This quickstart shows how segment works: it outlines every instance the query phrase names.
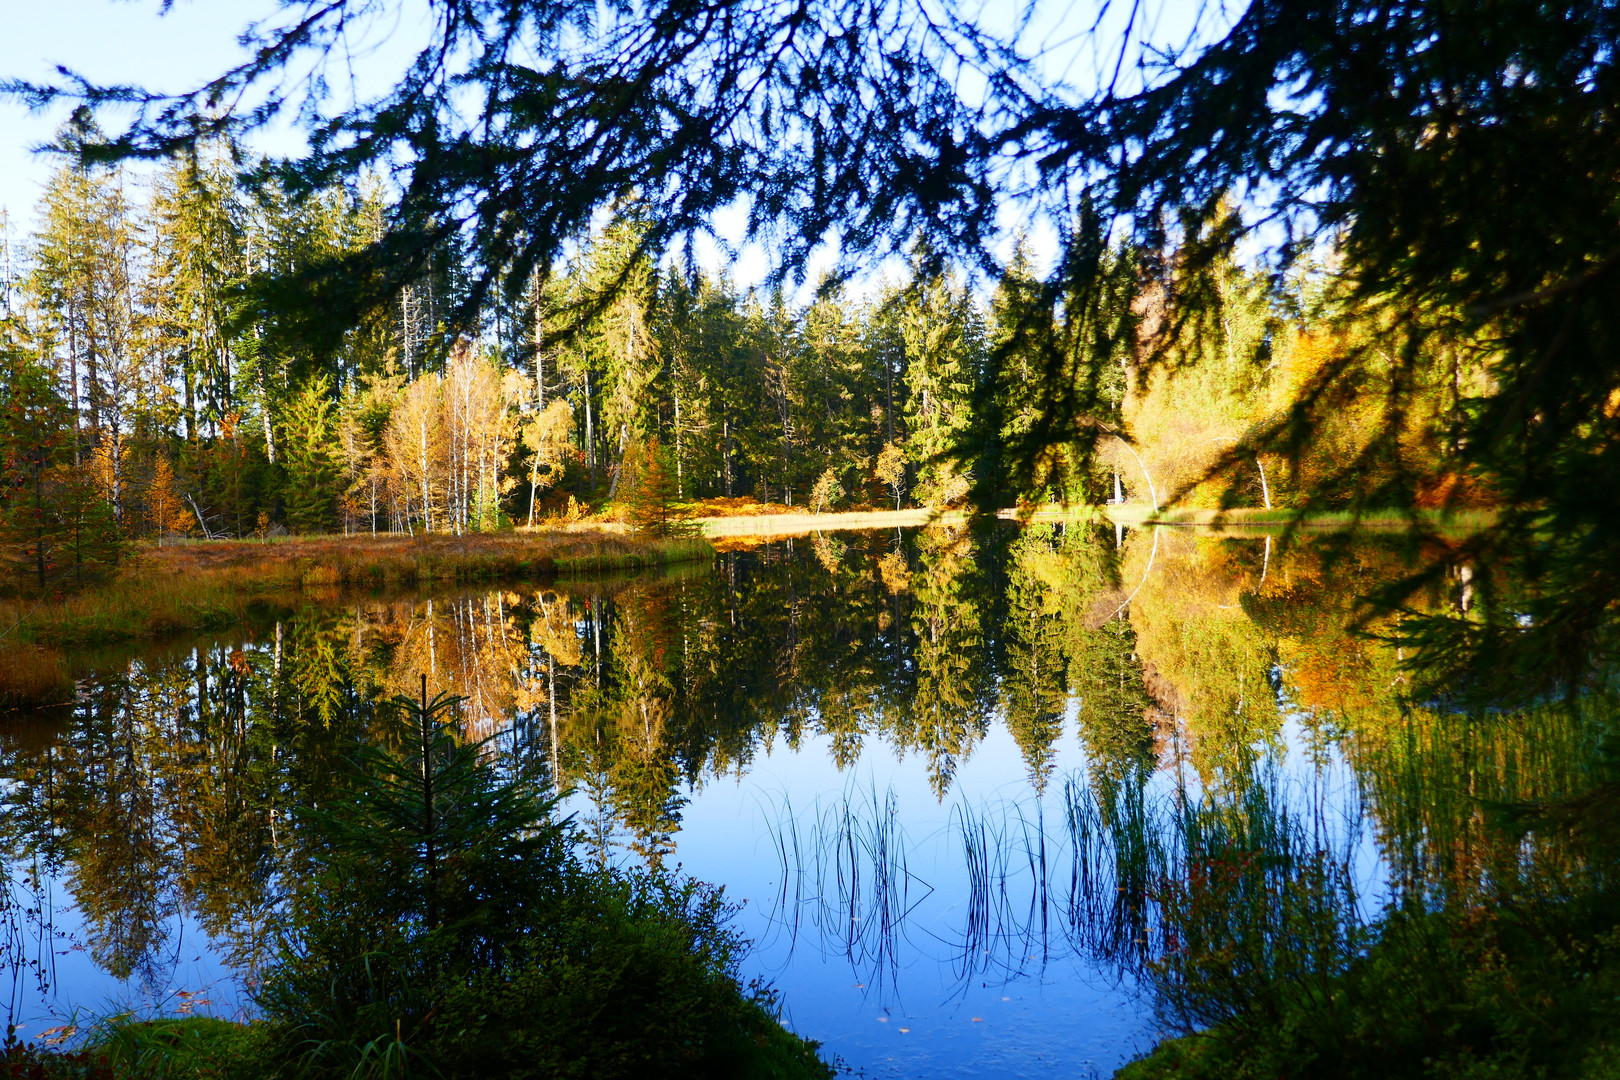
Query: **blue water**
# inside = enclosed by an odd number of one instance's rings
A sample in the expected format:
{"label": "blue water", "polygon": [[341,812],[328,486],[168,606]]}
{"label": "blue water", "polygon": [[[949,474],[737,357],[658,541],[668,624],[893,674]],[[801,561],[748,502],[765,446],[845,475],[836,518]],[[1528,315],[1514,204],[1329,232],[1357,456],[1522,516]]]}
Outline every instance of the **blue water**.
{"label": "blue water", "polygon": [[[824,1055],[870,1077],[994,1078],[1107,1076],[1164,1034],[1142,989],[1120,966],[1086,955],[1063,925],[1070,860],[1064,833],[1065,778],[1084,778],[1087,762],[1072,721],[1055,746],[1054,770],[1041,793],[1006,727],[995,724],[962,762],[944,799],[935,798],[924,762],[872,738],[854,762],[838,769],[826,736],[807,737],[795,748],[780,733],[738,771],[705,777],[688,789],[674,859],[686,874],[722,887],[736,907],[736,926],[753,942],[741,969],[775,989],[790,1028],[823,1044]],[[52,985],[42,994],[33,970],[12,970],[0,987],[10,986],[22,1036],[112,1013],[250,1016],[247,990],[190,913],[180,910],[162,927],[166,940],[131,979],[117,979],[92,960],[69,882],[48,879],[42,898],[55,915],[47,929],[37,917],[24,920]],[[1276,762],[1295,792],[1327,801],[1349,835],[1356,829],[1345,766],[1330,749],[1325,758],[1296,721],[1283,730]],[[992,890],[977,934],[962,838],[965,827],[978,827],[993,841]],[[874,822],[891,818],[889,863],[903,864],[892,900],[877,905],[871,849]],[[1376,846],[1363,831],[1355,834],[1356,864],[1372,904],[1382,878]],[[1167,798],[1188,775],[1167,762],[1149,783],[1150,790]],[[1043,825],[1047,843],[1045,875],[1026,855]],[[856,854],[826,850],[847,819]],[[26,902],[32,894],[13,869],[13,896]],[[587,816],[589,801],[577,794],[567,808]]]}
{"label": "blue water", "polygon": [[[1062,783],[1048,784],[1044,799],[1037,796],[1018,748],[1004,727],[995,726],[959,769],[954,790],[943,804],[932,794],[921,760],[898,758],[884,745],[867,746],[857,762],[841,772],[834,766],[827,739],[814,738],[794,750],[779,737],[744,776],[714,777],[692,793],[676,852],[685,869],[700,880],[718,883],[743,904],[738,925],[757,943],[744,968],[779,989],[791,1028],[822,1043],[826,1052],[872,1077],[1012,1077],[1105,1075],[1153,1043],[1156,1029],[1131,980],[1075,954],[1054,925],[1043,935],[1029,908],[1031,874],[1018,875],[1010,903],[1021,933],[1013,938],[970,943],[959,807],[991,808],[1012,802],[1030,817],[1038,800],[1052,822],[1061,820]],[[836,916],[849,910],[835,901],[824,906],[813,874],[785,868],[776,843],[790,817],[807,845],[820,822],[848,802],[861,821],[871,822],[892,797],[910,880],[900,905],[905,920],[888,941],[852,940]],[[1077,738],[1059,740],[1058,772],[1084,764]]]}
{"label": "blue water", "polygon": [[[1066,826],[1077,796],[1097,790],[1071,696],[1040,778],[998,715],[952,759],[940,792],[941,759],[889,744],[882,724],[867,724],[855,754],[822,732],[814,711],[791,718],[770,712],[792,694],[749,698],[751,737],[743,761],[707,754],[697,779],[679,785],[679,825],[667,863],[726,891],[740,933],[752,942],[740,970],[773,989],[789,1027],[820,1043],[827,1057],[870,1077],[1019,1078],[1106,1076],[1174,1029],[1156,1011],[1131,962],[1079,915],[1114,899],[1110,878],[1077,879],[1075,834]],[[11,958],[0,985],[24,1038],[113,1013],[250,1016],[250,995],[241,967],[207,933],[179,879],[188,843],[171,804],[184,793],[158,790],[154,825],[167,854],[150,885],[152,918],[124,929],[104,887],[94,931],[75,902],[86,837],[69,842],[60,867],[14,854],[0,924],[0,957]],[[1310,816],[1323,844],[1344,854],[1353,868],[1368,917],[1382,901],[1385,869],[1341,750],[1278,701],[1281,728],[1261,751],[1289,806]],[[129,661],[108,681],[140,703],[151,741],[175,721],[166,693],[184,701],[200,681],[217,690],[227,651],[281,673],[282,626],[276,625],[274,661],[265,635],[156,659]],[[1179,732],[1162,732],[1143,798],[1162,806],[1201,794]],[[26,801],[10,766],[23,761],[36,772],[63,731],[46,724],[39,733],[1,729],[0,805],[8,815]],[[130,977],[117,978],[94,952],[122,934],[144,934]],[[49,849],[20,817],[4,830],[13,852]],[[471,657],[489,645],[477,619],[459,617]],[[600,816],[585,793],[575,793],[565,806],[583,822]],[[599,650],[602,635],[582,621],[574,627],[581,642]],[[162,790],[169,782],[156,756],[145,781]],[[448,651],[452,624],[445,622],[437,646]],[[629,861],[628,835],[611,857]]]}

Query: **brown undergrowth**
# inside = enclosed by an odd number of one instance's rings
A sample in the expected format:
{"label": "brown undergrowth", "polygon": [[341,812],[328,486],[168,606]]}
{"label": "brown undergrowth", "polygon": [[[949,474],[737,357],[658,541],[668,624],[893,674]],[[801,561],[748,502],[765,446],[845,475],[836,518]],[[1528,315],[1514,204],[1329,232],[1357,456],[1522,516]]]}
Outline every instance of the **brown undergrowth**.
{"label": "brown undergrowth", "polygon": [[214,541],[138,547],[116,579],[80,592],[40,596],[21,593],[0,599],[0,708],[50,704],[71,698],[71,683],[60,649],[231,626],[257,605],[296,602],[312,590],[441,586],[526,578],[550,578],[631,571],[710,558],[715,550],[700,538],[640,539],[620,534],[573,531],[550,533],[527,531],[521,534],[408,537],[301,537],[270,541]]}

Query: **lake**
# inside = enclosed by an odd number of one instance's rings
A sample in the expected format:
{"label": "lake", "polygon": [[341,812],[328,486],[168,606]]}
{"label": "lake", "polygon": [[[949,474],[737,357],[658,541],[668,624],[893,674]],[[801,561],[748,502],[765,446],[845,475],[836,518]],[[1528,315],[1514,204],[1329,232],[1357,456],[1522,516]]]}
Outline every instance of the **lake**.
{"label": "lake", "polygon": [[[723,887],[752,946],[743,971],[774,987],[790,1026],[869,1077],[1104,1077],[1162,1037],[1208,1021],[1187,989],[1189,943],[1253,924],[1286,949],[1292,933],[1349,955],[1357,932],[1397,895],[1453,896],[1556,865],[1561,853],[1535,841],[1497,842],[1481,822],[1480,802],[1573,788],[1592,733],[1548,710],[1468,715],[1409,697],[1397,650],[1351,629],[1361,595],[1447,553],[1387,535],[1291,538],[1044,522],[972,532],[956,527],[766,539],[657,576],[420,595],[310,594],[297,608],[265,608],[231,634],[76,656],[77,700],[56,710],[0,718],[0,791],[8,888],[0,918],[0,986],[23,1036],[113,1011],[247,1016],[255,969],[267,959],[280,894],[297,868],[298,814],[324,799],[368,697],[442,689],[464,695],[464,727],[507,767],[537,773],[560,788],[589,858],[656,863]],[[1466,610],[1470,573],[1442,573],[1413,602]],[[1257,879],[1214,856],[1216,834],[1270,859]]]}

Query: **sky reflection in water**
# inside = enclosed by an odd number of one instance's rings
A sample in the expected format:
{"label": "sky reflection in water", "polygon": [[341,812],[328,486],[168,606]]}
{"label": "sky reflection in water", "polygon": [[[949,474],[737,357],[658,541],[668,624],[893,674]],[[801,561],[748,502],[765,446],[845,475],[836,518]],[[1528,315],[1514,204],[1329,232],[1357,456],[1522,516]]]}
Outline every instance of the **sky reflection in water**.
{"label": "sky reflection in water", "polygon": [[[653,858],[725,888],[754,947],[743,969],[777,987],[792,1026],[870,1076],[1102,1076],[1152,1044],[1161,1028],[1134,975],[1153,932],[1131,921],[1151,905],[1138,882],[1126,890],[1118,849],[1089,848],[1135,804],[1164,817],[1184,798],[1261,774],[1353,871],[1369,912],[1382,900],[1383,870],[1347,764],[1317,716],[1381,674],[1383,660],[1342,644],[1339,589],[1310,595],[1321,565],[1308,550],[1287,558],[1254,540],[1164,542],[1132,605],[1111,619],[1147,567],[1148,537],[1115,552],[1112,531],[1046,527],[976,538],[944,533],[828,536],[723,556],[716,568],[659,580],[404,599],[319,597],[223,640],[123,657],[90,657],[73,715],[16,719],[1,743],[13,897],[28,906],[27,868],[40,859],[55,915],[51,934],[13,907],[11,1007],[30,1033],[80,1014],[122,1009],[239,1014],[247,997],[236,976],[261,957],[279,875],[297,872],[287,820],[319,796],[345,739],[352,694],[405,690],[420,672],[468,697],[468,726],[543,774],[555,769],[577,790],[568,805],[602,858]],[[1313,625],[1284,628],[1265,604],[1282,596]],[[1399,561],[1376,550],[1354,565]]]}

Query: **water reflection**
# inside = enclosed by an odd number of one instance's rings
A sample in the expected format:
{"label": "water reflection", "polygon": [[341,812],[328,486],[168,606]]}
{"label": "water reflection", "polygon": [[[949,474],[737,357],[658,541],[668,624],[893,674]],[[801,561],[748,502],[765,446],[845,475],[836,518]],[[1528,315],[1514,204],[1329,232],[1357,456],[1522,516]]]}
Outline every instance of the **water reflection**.
{"label": "water reflection", "polygon": [[[1058,961],[1076,959],[1122,983],[1146,968],[1189,950],[1191,936],[1240,927],[1244,913],[1261,922],[1254,936],[1283,949],[1286,936],[1268,922],[1286,913],[1266,901],[1277,894],[1315,900],[1328,941],[1345,938],[1379,909],[1360,893],[1370,851],[1363,806],[1345,765],[1297,769],[1269,760],[1233,800],[1200,793],[1164,777],[1123,784],[1103,773],[1078,770],[1066,776],[1056,797],[993,801],[956,800],[943,836],[920,841],[908,831],[894,792],[848,792],[805,815],[782,805],[772,833],[782,884],[766,916],[793,939],[840,953],[858,976],[880,993],[896,982],[907,955],[925,951],[953,971],[954,994],[982,980],[1002,984],[1039,974]],[[919,845],[938,840],[954,849],[956,873],[949,881],[913,872]],[[943,919],[928,904],[943,893],[949,907]]]}
{"label": "water reflection", "polygon": [[[1463,716],[1408,698],[1397,651],[1350,631],[1361,595],[1406,573],[1410,554],[1395,540],[1229,539],[1167,529],[1124,537],[1087,525],[1042,524],[1023,529],[819,536],[726,553],[713,566],[653,579],[407,597],[313,597],[300,609],[267,612],[229,637],[132,655],[83,657],[79,696],[69,711],[0,724],[0,760],[12,1009],[56,990],[55,958],[82,949],[104,973],[160,989],[189,925],[248,983],[270,949],[282,885],[300,872],[298,812],[327,798],[334,765],[370,732],[368,702],[421,686],[463,694],[466,737],[576,793],[577,821],[599,858],[670,862],[696,850],[682,820],[710,788],[746,782],[765,754],[822,753],[846,777],[864,760],[919,761],[943,828],[913,829],[914,809],[869,778],[818,790],[766,791],[761,841],[776,875],[753,899],[762,930],[785,948],[835,957],[881,998],[919,954],[939,964],[955,990],[1036,976],[1059,957],[1121,985],[1150,972],[1162,1007],[1189,1024],[1202,1015],[1175,989],[1197,976],[1200,952],[1236,951],[1261,966],[1300,956],[1329,971],[1382,902],[1403,893],[1451,904],[1591,872],[1559,836],[1505,832],[1490,823],[1489,806],[1582,790],[1613,712],[1600,702]],[[991,736],[1004,727],[1024,772],[1017,791],[963,790],[958,778]],[[1438,580],[1416,603],[1456,611],[1471,582]],[[67,893],[78,911],[67,931],[51,921]]]}

